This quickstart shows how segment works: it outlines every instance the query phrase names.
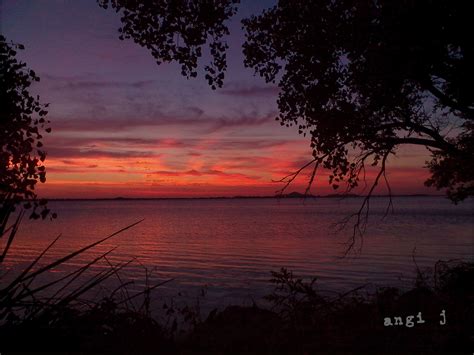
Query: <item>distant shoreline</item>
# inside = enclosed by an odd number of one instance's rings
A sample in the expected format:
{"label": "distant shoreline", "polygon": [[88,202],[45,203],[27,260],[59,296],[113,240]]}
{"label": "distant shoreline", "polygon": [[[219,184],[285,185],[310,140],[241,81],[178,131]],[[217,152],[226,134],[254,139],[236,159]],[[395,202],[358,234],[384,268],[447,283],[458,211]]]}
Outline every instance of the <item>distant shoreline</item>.
{"label": "distant shoreline", "polygon": [[[307,195],[296,193],[293,193],[281,196],[277,195],[273,196],[227,196],[205,197],[134,197],[96,198],[45,198],[49,201],[142,201],[165,200],[224,200],[247,199],[314,199],[318,198],[329,199],[337,198],[341,199],[352,198],[362,198],[366,196],[362,195],[357,195],[353,194],[347,195]],[[414,194],[401,194],[399,195],[392,195],[392,198],[407,197],[425,197],[434,198],[445,197],[445,195]],[[388,198],[390,195],[374,195],[370,198]]]}

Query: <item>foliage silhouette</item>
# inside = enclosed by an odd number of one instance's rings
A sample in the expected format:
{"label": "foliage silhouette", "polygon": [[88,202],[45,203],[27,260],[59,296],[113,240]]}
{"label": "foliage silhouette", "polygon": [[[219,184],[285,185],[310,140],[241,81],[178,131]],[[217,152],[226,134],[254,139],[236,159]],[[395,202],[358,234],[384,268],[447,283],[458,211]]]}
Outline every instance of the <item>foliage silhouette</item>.
{"label": "foliage silhouette", "polygon": [[15,205],[22,202],[24,208],[32,208],[30,218],[46,218],[50,213],[45,199],[38,199],[34,189],[39,180],[43,184],[46,180],[46,170],[44,164],[46,153],[42,148],[42,133],[52,131],[46,118],[48,104],[40,104],[38,95],[35,99],[28,91],[31,84],[40,80],[34,71],[27,68],[26,64],[15,58],[17,51],[25,48],[19,44],[8,43],[4,36],[0,36],[0,79],[1,83],[0,96],[0,102],[2,102],[2,118],[0,122],[0,205],[0,238],[4,234],[9,216]]}

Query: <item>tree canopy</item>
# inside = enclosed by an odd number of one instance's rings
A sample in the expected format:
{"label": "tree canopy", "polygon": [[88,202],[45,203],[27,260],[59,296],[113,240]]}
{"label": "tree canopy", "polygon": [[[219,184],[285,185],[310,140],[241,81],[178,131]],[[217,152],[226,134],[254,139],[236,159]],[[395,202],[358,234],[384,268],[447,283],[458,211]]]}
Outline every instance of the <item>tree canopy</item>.
{"label": "tree canopy", "polygon": [[[469,34],[468,8],[460,2],[436,1],[279,1],[278,5],[260,15],[244,20],[247,40],[244,45],[245,63],[268,81],[276,80],[278,72],[283,71],[278,83],[281,90],[278,102],[281,123],[289,126],[297,125],[300,133],[309,133],[315,157],[326,167],[333,170],[331,181],[335,187],[344,180],[352,187],[356,186],[364,162],[371,158],[371,164],[381,164],[383,171],[386,158],[401,144],[414,144],[426,146],[432,150],[433,159],[428,165],[433,175],[426,184],[440,188],[448,187],[448,196],[456,202],[473,193],[473,145],[474,93],[470,86],[474,79],[474,42]],[[455,130],[450,136],[445,133],[447,126]],[[354,151],[360,154],[351,158]]]}
{"label": "tree canopy", "polygon": [[28,92],[32,83],[40,80],[36,73],[16,58],[17,50],[23,50],[23,45],[8,43],[5,37],[0,35],[0,100],[2,107],[0,126],[0,197],[1,217],[0,223],[4,228],[13,205],[23,202],[24,208],[32,208],[31,218],[46,217],[50,212],[46,205],[46,200],[42,199],[38,200],[34,190],[37,183],[46,181],[46,170],[44,164],[46,153],[43,149],[42,138],[43,132],[50,132],[49,122],[46,118],[47,113],[46,109],[48,105],[39,103],[39,97],[34,97]]}
{"label": "tree canopy", "polygon": [[[426,164],[432,174],[425,184],[440,189],[446,188],[448,197],[456,203],[474,194],[474,168],[472,164],[474,153],[474,91],[470,88],[474,78],[474,42],[470,34],[471,24],[467,2],[440,0],[406,0],[396,1],[354,0],[280,0],[272,7],[242,21],[246,39],[243,48],[246,66],[252,69],[267,82],[277,83],[280,90],[278,100],[280,125],[295,126],[299,133],[310,136],[313,158],[301,169],[281,180],[290,183],[304,168],[313,167],[309,187],[313,181],[319,166],[332,170],[329,180],[335,190],[345,183],[349,192],[365,177],[365,166],[369,164],[380,168],[368,196],[372,193],[379,180],[385,180],[386,159],[402,145],[413,144],[428,147],[433,159]],[[144,1],[98,0],[104,8],[109,4],[122,14],[121,38],[129,38],[149,49],[158,62],[176,61],[182,64],[184,76],[194,77],[203,45],[208,45],[216,71],[209,71],[212,66],[205,66],[206,77],[213,88],[222,86],[224,76],[227,27],[225,23],[234,14],[237,0],[166,0]]]}

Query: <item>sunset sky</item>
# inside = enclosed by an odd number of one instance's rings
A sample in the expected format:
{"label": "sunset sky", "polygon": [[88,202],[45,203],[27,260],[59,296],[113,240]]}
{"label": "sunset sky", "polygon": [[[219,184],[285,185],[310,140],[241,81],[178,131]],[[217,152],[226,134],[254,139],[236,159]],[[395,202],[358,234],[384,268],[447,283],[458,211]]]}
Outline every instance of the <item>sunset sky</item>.
{"label": "sunset sky", "polygon": [[[308,139],[297,135],[297,129],[282,127],[276,121],[278,88],[267,84],[243,66],[241,47],[243,37],[239,19],[269,6],[272,2],[242,1],[238,15],[230,24],[231,35],[228,39],[230,46],[228,69],[224,87],[216,91],[211,90],[202,75],[190,81],[181,76],[179,66],[172,64],[157,65],[149,52],[132,42],[118,40],[119,17],[115,12],[100,8],[95,1],[50,0],[20,1],[5,0],[1,3],[1,31],[8,39],[26,46],[19,56],[41,77],[41,81],[33,86],[33,92],[40,95],[42,101],[50,103],[49,117],[53,131],[43,140],[47,151],[47,182],[38,188],[39,195],[50,198],[139,197],[227,196],[240,195],[271,195],[282,186],[274,182],[303,165],[311,158]],[[436,193],[422,186],[428,172],[422,167],[429,156],[423,147],[407,147],[389,162],[388,175],[395,193]],[[315,194],[332,193],[323,172],[311,191]],[[303,190],[307,177],[303,176],[288,191]]]}

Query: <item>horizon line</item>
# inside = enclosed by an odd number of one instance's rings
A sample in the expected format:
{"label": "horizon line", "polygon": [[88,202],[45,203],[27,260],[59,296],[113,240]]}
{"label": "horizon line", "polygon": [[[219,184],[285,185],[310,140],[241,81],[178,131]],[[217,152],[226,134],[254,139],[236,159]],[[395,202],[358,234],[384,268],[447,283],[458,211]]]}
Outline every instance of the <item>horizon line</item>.
{"label": "horizon line", "polygon": [[[365,195],[349,194],[345,195],[341,194],[313,195],[308,194],[308,195],[293,192],[288,194],[280,195],[247,195],[225,196],[202,196],[190,197],[192,196],[184,197],[125,197],[119,196],[115,197],[81,198],[43,198],[49,201],[118,201],[141,200],[188,200],[193,199],[197,200],[212,199],[260,199],[303,198],[357,198],[366,197]],[[397,194],[395,195],[391,195],[391,197],[446,197],[442,194]],[[375,198],[390,197],[390,195],[386,194],[384,195],[379,194],[370,196]]]}

